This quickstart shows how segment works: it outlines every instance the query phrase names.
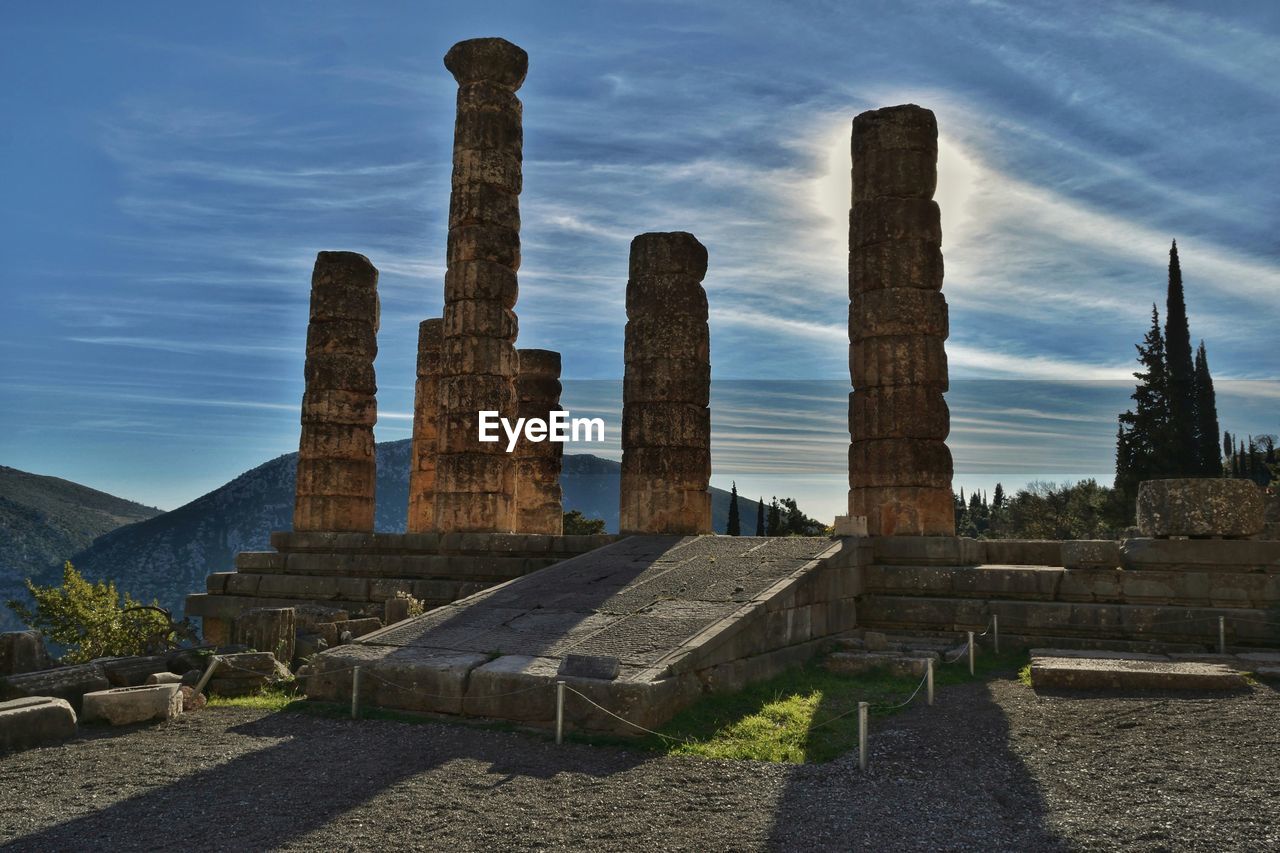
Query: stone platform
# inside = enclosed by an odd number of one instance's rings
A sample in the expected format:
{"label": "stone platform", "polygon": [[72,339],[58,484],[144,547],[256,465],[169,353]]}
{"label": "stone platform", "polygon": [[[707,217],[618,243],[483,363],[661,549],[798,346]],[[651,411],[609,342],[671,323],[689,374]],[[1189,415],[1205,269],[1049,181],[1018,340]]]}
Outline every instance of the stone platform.
{"label": "stone platform", "polygon": [[1033,655],[1031,663],[1031,677],[1033,688],[1130,690],[1234,690],[1245,689],[1249,686],[1244,672],[1222,663],[1162,659],[1155,656],[1115,656],[1101,657],[1065,656],[1047,652],[1039,656]]}
{"label": "stone platform", "polygon": [[[737,689],[807,659],[831,636],[854,628],[861,564],[871,555],[868,540],[637,535],[489,589],[316,656],[308,683],[308,697],[349,701],[353,666],[361,667],[361,703],[410,710],[501,719],[534,725],[552,725],[555,708],[555,682],[559,678],[613,714],[648,728],[658,725],[705,692]],[[571,692],[564,708],[569,727],[630,734],[639,732]]]}
{"label": "stone platform", "polygon": [[616,535],[568,536],[474,533],[430,534],[279,532],[271,534],[272,551],[238,553],[234,572],[215,572],[206,578],[206,593],[188,595],[185,610],[187,616],[203,618],[203,634],[208,643],[230,643],[230,624],[244,610],[315,605],[342,609],[353,615],[382,615],[383,602],[402,591],[420,599],[428,609],[452,602],[486,588],[529,573],[617,540]]}

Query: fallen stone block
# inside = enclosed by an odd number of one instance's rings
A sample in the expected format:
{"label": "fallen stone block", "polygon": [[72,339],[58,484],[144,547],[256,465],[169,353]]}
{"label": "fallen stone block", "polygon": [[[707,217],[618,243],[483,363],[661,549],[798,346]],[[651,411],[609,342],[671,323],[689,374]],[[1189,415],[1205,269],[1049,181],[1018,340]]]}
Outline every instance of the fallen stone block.
{"label": "fallen stone block", "polygon": [[101,664],[112,687],[131,687],[144,685],[149,676],[156,673],[170,671],[168,656],[141,656],[105,658],[96,661]]}
{"label": "fallen stone block", "polygon": [[1280,666],[1261,666],[1252,670],[1253,675],[1260,680],[1267,681],[1280,681]]}
{"label": "fallen stone block", "polygon": [[0,754],[57,743],[76,736],[77,720],[75,712],[66,700],[52,697],[28,697],[0,703]]}
{"label": "fallen stone block", "polygon": [[563,677],[575,677],[605,680],[613,680],[617,678],[620,670],[620,662],[617,657],[569,654],[564,657],[559,666],[557,674]]}
{"label": "fallen stone block", "polygon": [[144,684],[148,686],[163,684],[181,684],[184,676],[169,672],[157,672],[148,676]]}
{"label": "fallen stone block", "polygon": [[220,655],[218,665],[207,686],[208,693],[229,697],[250,695],[273,683],[289,679],[291,674],[287,667],[277,661],[271,652],[247,652],[231,655]]}
{"label": "fallen stone block", "polygon": [[48,653],[42,636],[37,630],[0,633],[0,676],[5,676],[43,670],[52,667],[54,662]]}
{"label": "fallen stone block", "polygon": [[81,708],[81,697],[88,692],[109,689],[111,685],[100,663],[94,662],[84,664],[55,668],[0,678],[0,700],[30,697],[54,697],[64,699],[70,703],[73,709]]}
{"label": "fallen stone block", "polygon": [[84,708],[83,717],[85,721],[104,721],[112,725],[124,725],[155,720],[162,721],[172,719],[183,712],[183,699],[178,685],[173,684],[118,688],[90,693],[84,695]]}
{"label": "fallen stone block", "polygon": [[1033,657],[1031,665],[1032,686],[1037,688],[1105,689],[1138,690],[1228,690],[1244,688],[1248,685],[1242,672],[1219,664],[1121,659],[1050,657]]}
{"label": "fallen stone block", "polygon": [[182,701],[183,713],[189,713],[201,710],[207,705],[207,699],[203,693],[199,693],[195,691],[194,687],[183,684],[179,687],[179,691]]}
{"label": "fallen stone block", "polygon": [[[1125,651],[1113,651],[1093,649],[1038,648],[1034,648],[1029,651],[1032,658],[1072,658],[1106,660],[1133,660],[1156,661],[1170,661],[1170,656],[1160,654]],[[1181,656],[1173,655],[1174,659]]]}

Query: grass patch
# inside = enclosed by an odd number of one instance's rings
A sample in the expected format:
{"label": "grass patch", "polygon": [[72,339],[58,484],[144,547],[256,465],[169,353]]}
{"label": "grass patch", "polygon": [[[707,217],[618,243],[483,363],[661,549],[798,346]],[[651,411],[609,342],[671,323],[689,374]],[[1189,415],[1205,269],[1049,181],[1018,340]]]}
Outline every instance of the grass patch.
{"label": "grass patch", "polygon": [[[791,763],[826,762],[857,747],[857,702],[870,701],[872,717],[884,717],[904,710],[890,707],[907,700],[921,679],[896,677],[882,671],[856,676],[833,674],[815,661],[733,694],[709,696],[681,712],[659,731],[672,740],[649,736],[640,742],[646,748],[673,754],[697,755],[710,758],[759,760]],[[975,678],[981,679],[999,674],[1012,675],[1026,659],[1023,653],[995,655],[987,653],[977,659]],[[971,681],[964,659],[935,669],[935,688]],[[922,691],[912,704],[925,702]]]}
{"label": "grass patch", "polygon": [[209,696],[207,708],[245,708],[276,712],[286,710],[296,710],[293,706],[305,704],[305,700],[292,693],[287,692],[278,688],[266,688],[260,692],[244,696],[237,697]]}

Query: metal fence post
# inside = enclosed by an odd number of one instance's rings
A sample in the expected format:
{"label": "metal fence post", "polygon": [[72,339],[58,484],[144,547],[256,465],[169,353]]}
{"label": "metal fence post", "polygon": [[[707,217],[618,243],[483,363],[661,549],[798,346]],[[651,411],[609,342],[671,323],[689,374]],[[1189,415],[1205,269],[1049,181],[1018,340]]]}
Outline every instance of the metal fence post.
{"label": "metal fence post", "polygon": [[555,735],[556,745],[562,744],[563,738],[564,703],[565,693],[565,681],[556,681],[556,714]]}
{"label": "metal fence post", "polygon": [[968,631],[968,653],[969,671],[971,676],[975,674],[975,639],[973,631]]}
{"label": "metal fence post", "polygon": [[993,613],[992,619],[993,641],[994,652],[999,655],[999,632],[998,615]]}
{"label": "metal fence post", "polygon": [[220,657],[213,655],[204,673],[194,687],[194,692],[198,694],[203,692],[207,684],[212,677],[216,669],[220,663]]}
{"label": "metal fence post", "polygon": [[931,707],[934,703],[934,662],[932,658],[926,659],[926,672],[927,704]]}
{"label": "metal fence post", "polygon": [[1225,617],[1220,615],[1218,618],[1218,648],[1219,654],[1226,654],[1225,633]]}
{"label": "metal fence post", "polygon": [[865,772],[867,768],[868,758],[868,741],[867,736],[869,703],[865,701],[858,702],[858,728],[859,750],[859,762],[860,770]]}
{"label": "metal fence post", "polygon": [[354,666],[352,670],[352,686],[351,709],[351,715],[352,719],[358,719],[359,711],[360,666]]}

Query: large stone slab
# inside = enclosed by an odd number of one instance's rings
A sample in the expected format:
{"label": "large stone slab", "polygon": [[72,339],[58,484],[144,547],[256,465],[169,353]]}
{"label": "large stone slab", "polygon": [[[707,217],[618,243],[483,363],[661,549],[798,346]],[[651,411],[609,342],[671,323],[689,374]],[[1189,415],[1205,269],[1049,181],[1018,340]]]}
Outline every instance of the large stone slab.
{"label": "large stone slab", "polygon": [[52,697],[28,697],[0,703],[0,754],[57,743],[76,736],[77,720],[75,712],[67,701]]}
{"label": "large stone slab", "polygon": [[1139,484],[1137,503],[1137,523],[1144,536],[1164,538],[1174,536],[1201,537],[1215,536],[1246,537],[1262,532],[1264,525],[1265,504],[1262,492],[1253,482],[1239,479],[1185,479],[1147,480]]}
{"label": "large stone slab", "polygon": [[1067,657],[1045,657],[1032,657],[1031,674],[1033,688],[1046,688],[1148,690],[1234,690],[1248,687],[1245,676],[1237,670],[1218,664],[1148,660],[1136,660],[1131,658]]}
{"label": "large stone slab", "polygon": [[86,694],[83,699],[83,718],[86,722],[101,721],[116,726],[149,721],[166,721],[183,713],[183,700],[177,683],[147,686],[118,688]]}
{"label": "large stone slab", "polygon": [[72,666],[59,667],[0,678],[0,700],[42,696],[66,699],[75,710],[81,708],[81,697],[88,692],[108,689],[112,686],[101,663],[91,662]]}
{"label": "large stone slab", "polygon": [[1134,570],[1192,570],[1222,572],[1280,571],[1280,542],[1261,540],[1176,540],[1141,538],[1130,538],[1120,543],[1120,560],[1123,568]]}

